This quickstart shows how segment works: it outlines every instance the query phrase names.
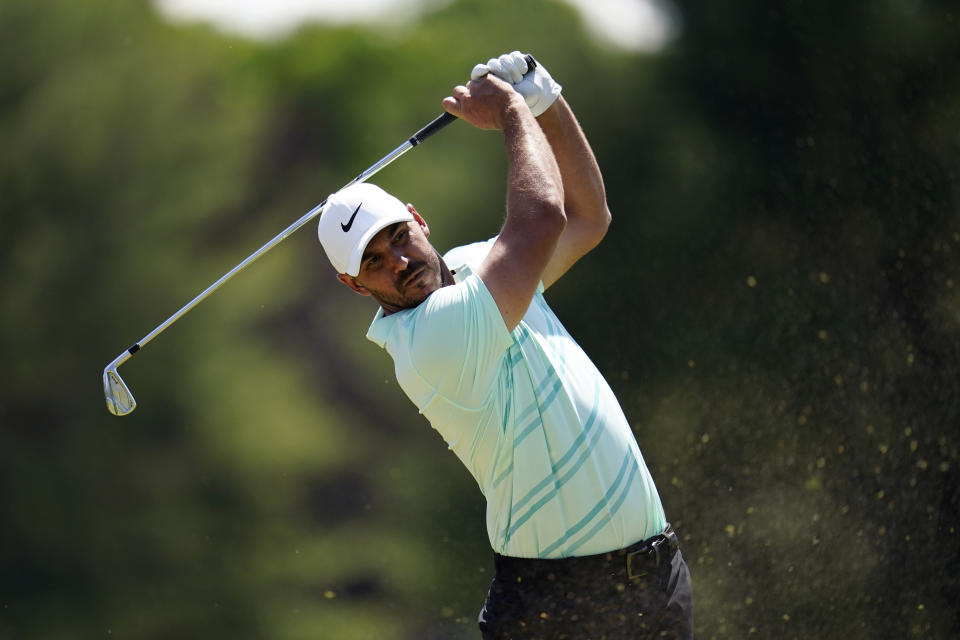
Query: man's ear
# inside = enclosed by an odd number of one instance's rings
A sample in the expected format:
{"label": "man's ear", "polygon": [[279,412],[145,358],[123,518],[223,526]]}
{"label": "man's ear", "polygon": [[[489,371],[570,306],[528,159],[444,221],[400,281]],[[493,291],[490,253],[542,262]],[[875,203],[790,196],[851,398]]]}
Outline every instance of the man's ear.
{"label": "man's ear", "polygon": [[355,277],[344,274],[338,274],[337,279],[358,294],[365,296],[370,296],[371,294],[367,289],[360,284]]}
{"label": "man's ear", "polygon": [[425,237],[429,238],[430,234],[429,228],[426,222],[423,217],[419,214],[413,205],[408,203],[407,205],[407,209],[413,216],[418,225],[420,226],[423,232]]}

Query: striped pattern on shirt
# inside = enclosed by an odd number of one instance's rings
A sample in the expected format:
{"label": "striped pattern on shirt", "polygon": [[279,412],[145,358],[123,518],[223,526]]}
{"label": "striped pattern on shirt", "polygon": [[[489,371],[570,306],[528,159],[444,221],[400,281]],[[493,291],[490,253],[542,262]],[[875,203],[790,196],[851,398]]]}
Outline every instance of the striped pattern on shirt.
{"label": "striped pattern on shirt", "polygon": [[468,265],[480,264],[493,240],[452,250],[444,258],[455,271],[456,285],[440,288],[417,307],[387,316],[378,311],[367,337],[391,353],[400,386],[441,435],[477,481],[487,500],[487,528],[491,546],[499,553],[515,557],[554,558],[595,554],[621,548],[660,532],[666,522],[658,493],[623,411],[606,381],[548,306],[540,287],[521,323],[508,333],[494,299]]}

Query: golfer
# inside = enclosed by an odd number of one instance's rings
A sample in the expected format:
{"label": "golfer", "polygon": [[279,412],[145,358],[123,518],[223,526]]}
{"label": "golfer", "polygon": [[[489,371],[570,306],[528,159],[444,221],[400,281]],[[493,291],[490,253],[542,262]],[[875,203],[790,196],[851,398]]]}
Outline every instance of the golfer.
{"label": "golfer", "polygon": [[530,70],[525,56],[516,51],[475,66],[467,86],[457,86],[442,103],[445,110],[479,128],[501,131],[508,159],[506,217],[499,234],[493,239],[456,248],[441,256],[429,242],[430,228],[421,213],[371,184],[356,184],[330,196],[319,222],[319,238],[342,283],[380,305],[366,336],[391,354],[400,386],[475,478],[487,501],[486,525],[494,556],[494,577],[478,620],[484,639],[559,638],[692,638],[692,596],[689,573],[652,479],[622,409],[604,378],[556,317],[545,300],[544,292],[603,238],[610,222],[602,177],[588,143],[558,85],[540,63]]}

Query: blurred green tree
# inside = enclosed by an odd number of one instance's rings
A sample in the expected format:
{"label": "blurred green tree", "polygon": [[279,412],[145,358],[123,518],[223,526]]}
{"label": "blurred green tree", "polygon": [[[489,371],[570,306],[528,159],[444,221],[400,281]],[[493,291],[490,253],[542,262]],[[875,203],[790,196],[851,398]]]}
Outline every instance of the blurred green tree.
{"label": "blurred green tree", "polygon": [[[491,572],[479,491],[394,384],[388,359],[361,336],[374,311],[337,284],[310,231],[287,240],[123,368],[142,408],[121,421],[105,413],[97,383],[102,365],[234,264],[439,112],[439,102],[476,62],[517,47],[533,51],[564,85],[603,166],[615,222],[605,243],[550,291],[558,312],[610,379],[624,403],[695,575],[698,637],[951,638],[960,633],[958,404],[960,79],[960,15],[945,1],[834,4],[740,0],[719,9],[679,0],[682,35],[660,54],[626,53],[587,39],[574,11],[563,3],[460,0],[435,9],[408,30],[306,26],[285,42],[258,45],[199,26],[167,26],[146,2],[9,0],[0,7],[0,194],[0,352],[11,366],[0,392],[0,637],[469,638]],[[503,161],[497,137],[455,125],[378,176],[377,182],[415,204],[430,222],[438,249],[495,234],[502,217]]]}

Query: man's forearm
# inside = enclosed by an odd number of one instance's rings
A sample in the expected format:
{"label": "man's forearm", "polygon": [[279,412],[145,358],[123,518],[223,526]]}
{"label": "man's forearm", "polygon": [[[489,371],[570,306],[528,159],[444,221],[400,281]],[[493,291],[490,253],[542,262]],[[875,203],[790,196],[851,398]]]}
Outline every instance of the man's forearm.
{"label": "man's forearm", "polygon": [[504,122],[503,135],[509,164],[508,179],[508,215],[513,214],[523,215],[538,211],[545,205],[564,203],[564,179],[561,168],[545,132],[528,111],[522,107],[512,111]]}
{"label": "man's forearm", "polygon": [[564,211],[562,178],[549,142],[528,108],[519,98],[504,112],[501,127],[509,164],[508,174],[507,215],[496,242],[476,272],[483,281],[497,304],[508,330],[513,330],[526,312],[566,226]]}
{"label": "man's forearm", "polygon": [[[531,73],[526,59],[517,51],[475,67],[471,75],[474,79],[495,77],[498,82],[508,81],[530,110],[517,122],[534,120],[534,113],[539,114],[532,125],[539,137],[526,130],[519,136],[501,126],[489,127],[503,129],[510,159],[510,192],[508,196],[508,216],[498,243],[505,253],[516,252],[531,266],[542,265],[535,273],[548,288],[584,255],[599,244],[606,233],[610,220],[602,177],[593,153],[579,124],[560,92],[560,88],[539,64]],[[445,103],[448,110],[459,116],[456,88],[454,97]],[[550,219],[556,219],[561,227],[550,227]],[[525,199],[535,204],[534,208],[521,205]],[[559,201],[544,197],[551,193],[558,195]],[[541,225],[528,224],[541,217]],[[505,319],[515,317],[512,313],[504,312]],[[492,263],[501,257],[495,254]]]}
{"label": "man's forearm", "polygon": [[600,170],[587,139],[568,104],[561,95],[537,120],[551,146],[561,175],[564,193],[564,204],[568,222],[576,227],[595,228],[602,238],[611,218],[606,203],[605,188]]}

